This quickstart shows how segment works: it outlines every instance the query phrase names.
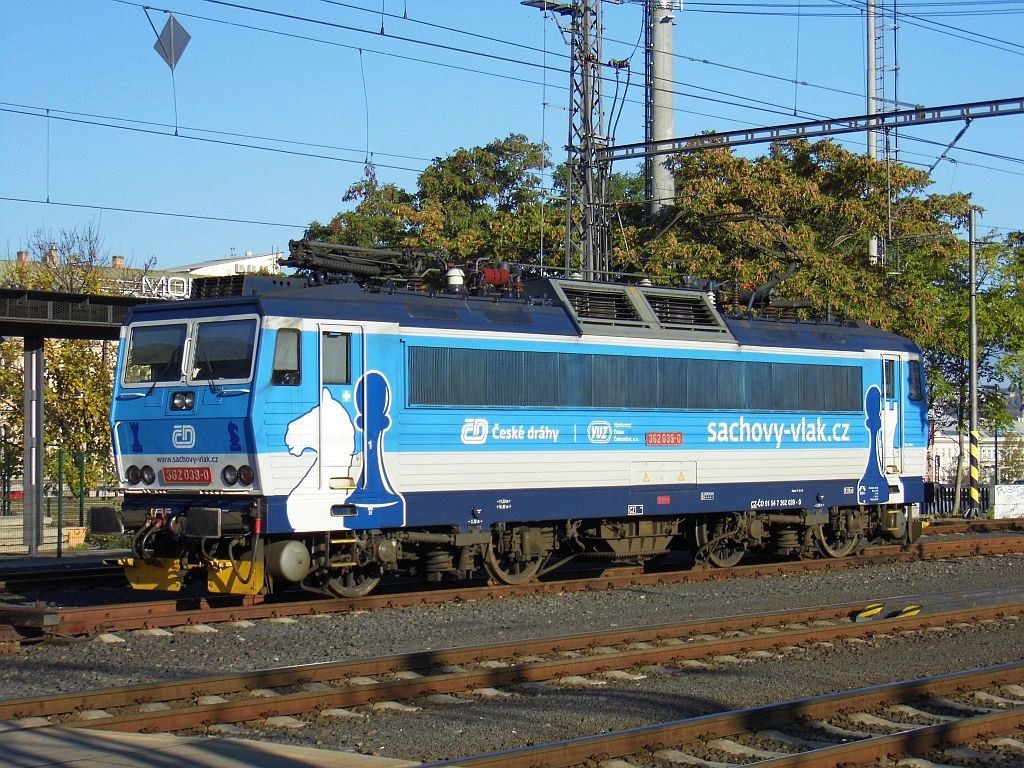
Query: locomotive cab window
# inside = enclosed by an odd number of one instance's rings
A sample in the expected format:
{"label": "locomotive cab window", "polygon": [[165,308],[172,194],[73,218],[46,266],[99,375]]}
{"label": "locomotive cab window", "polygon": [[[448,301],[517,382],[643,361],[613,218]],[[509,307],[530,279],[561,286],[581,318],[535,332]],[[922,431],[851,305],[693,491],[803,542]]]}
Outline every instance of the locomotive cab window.
{"label": "locomotive cab window", "polygon": [[249,379],[251,375],[257,321],[253,319],[198,322],[192,359],[191,381],[243,381]]}
{"label": "locomotive cab window", "polygon": [[322,333],[321,339],[322,345],[322,368],[324,384],[351,384],[349,358],[350,337],[346,334],[327,331]]}
{"label": "locomotive cab window", "polygon": [[923,396],[921,369],[920,361],[912,359],[909,363],[909,387],[908,398],[913,401],[918,401],[922,400]]}
{"label": "locomotive cab window", "polygon": [[182,357],[187,330],[187,325],[181,324],[136,326],[132,327],[123,377],[124,384],[145,384],[180,381],[182,377]]}
{"label": "locomotive cab window", "polygon": [[300,352],[300,331],[296,329],[286,328],[277,331],[273,363],[272,383],[276,385],[296,386],[301,383]]}
{"label": "locomotive cab window", "polygon": [[883,397],[886,399],[893,399],[895,396],[895,360],[891,359],[883,359]]}

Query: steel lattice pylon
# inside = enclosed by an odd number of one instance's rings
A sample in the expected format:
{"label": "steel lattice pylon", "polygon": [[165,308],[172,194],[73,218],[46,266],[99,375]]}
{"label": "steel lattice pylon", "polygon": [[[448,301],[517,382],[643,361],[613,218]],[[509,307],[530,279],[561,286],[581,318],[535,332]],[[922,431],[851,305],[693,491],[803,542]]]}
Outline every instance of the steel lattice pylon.
{"label": "steel lattice pylon", "polygon": [[598,155],[609,143],[605,134],[601,92],[601,0],[584,0],[573,5],[572,20],[572,52],[570,68],[570,118],[569,122],[566,241],[566,271],[579,270],[585,279],[597,279],[610,272],[610,233],[608,209],[608,188],[609,164]]}

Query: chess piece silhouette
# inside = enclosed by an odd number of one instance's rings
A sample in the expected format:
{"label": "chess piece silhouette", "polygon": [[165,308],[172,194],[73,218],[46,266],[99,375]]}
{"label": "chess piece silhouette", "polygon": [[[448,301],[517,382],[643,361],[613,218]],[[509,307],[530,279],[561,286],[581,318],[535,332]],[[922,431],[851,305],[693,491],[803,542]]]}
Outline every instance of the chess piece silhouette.
{"label": "chess piece silhouette", "polygon": [[132,452],[136,453],[140,453],[144,450],[140,440],[139,432],[140,426],[139,422],[129,422],[129,426],[132,434]]}
{"label": "chess piece silhouette", "polygon": [[323,388],[319,405],[290,422],[287,427],[284,440],[290,458],[279,462],[279,466],[288,470],[282,475],[294,479],[286,504],[289,523],[297,531],[323,530],[336,524],[336,520],[331,517],[331,504],[337,501],[337,491],[324,491],[321,487],[321,476],[348,475],[351,471],[355,446],[355,430],[350,416],[342,403],[335,399],[327,388]]}
{"label": "chess piece silhouette", "polygon": [[882,470],[880,447],[883,424],[881,390],[873,384],[866,392],[864,401],[865,425],[868,433],[869,445],[867,464],[858,486],[858,504],[875,504],[888,502],[889,496],[888,482]]}
{"label": "chess piece silhouette", "polygon": [[400,526],[405,524],[405,498],[393,488],[387,474],[384,435],[391,426],[390,410],[391,394],[387,379],[378,371],[369,371],[360,378],[356,388],[355,401],[356,413],[355,428],[363,433],[362,443],[364,460],[363,469],[355,489],[345,503],[355,508],[359,516],[372,519],[374,526]]}

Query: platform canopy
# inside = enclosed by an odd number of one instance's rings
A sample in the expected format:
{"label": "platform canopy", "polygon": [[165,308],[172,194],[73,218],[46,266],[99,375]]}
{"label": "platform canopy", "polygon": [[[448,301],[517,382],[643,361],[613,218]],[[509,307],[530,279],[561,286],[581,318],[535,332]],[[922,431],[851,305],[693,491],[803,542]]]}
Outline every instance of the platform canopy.
{"label": "platform canopy", "polygon": [[0,336],[82,339],[118,339],[120,329],[132,307],[141,303],[149,303],[155,300],[131,296],[116,296],[63,293],[13,288],[0,290]]}

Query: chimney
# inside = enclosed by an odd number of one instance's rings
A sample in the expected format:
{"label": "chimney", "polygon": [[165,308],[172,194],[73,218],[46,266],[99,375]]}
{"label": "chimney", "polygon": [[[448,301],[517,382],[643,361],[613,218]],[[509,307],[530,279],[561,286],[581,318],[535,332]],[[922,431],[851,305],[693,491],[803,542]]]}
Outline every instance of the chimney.
{"label": "chimney", "polygon": [[28,251],[20,250],[22,251],[17,251],[16,260],[18,264],[27,264],[29,261],[29,255]]}
{"label": "chimney", "polygon": [[117,255],[112,256],[112,268],[117,269],[125,269],[125,260],[123,256]]}
{"label": "chimney", "polygon": [[56,248],[52,248],[48,250],[46,257],[46,264],[51,267],[56,267],[59,262],[59,257],[58,252]]}

